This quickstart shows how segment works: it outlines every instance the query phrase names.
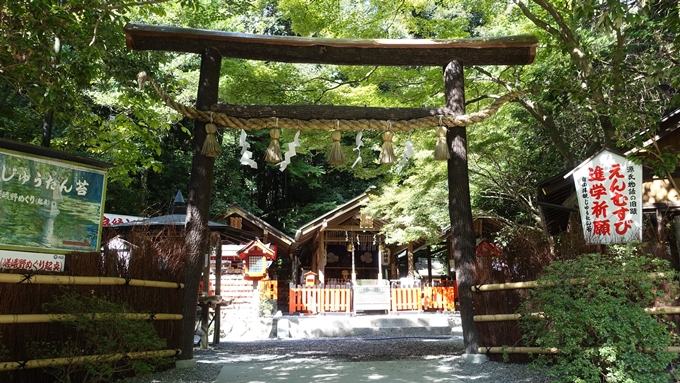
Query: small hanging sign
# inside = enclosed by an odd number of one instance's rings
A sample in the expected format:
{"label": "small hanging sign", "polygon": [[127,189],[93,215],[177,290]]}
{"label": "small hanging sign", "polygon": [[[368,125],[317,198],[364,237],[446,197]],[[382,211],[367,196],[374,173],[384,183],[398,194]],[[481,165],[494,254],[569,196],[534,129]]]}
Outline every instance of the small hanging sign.
{"label": "small hanging sign", "polygon": [[623,156],[605,149],[582,163],[572,172],[576,190],[585,240],[590,244],[601,244],[624,243],[642,239],[642,166],[634,163]]}

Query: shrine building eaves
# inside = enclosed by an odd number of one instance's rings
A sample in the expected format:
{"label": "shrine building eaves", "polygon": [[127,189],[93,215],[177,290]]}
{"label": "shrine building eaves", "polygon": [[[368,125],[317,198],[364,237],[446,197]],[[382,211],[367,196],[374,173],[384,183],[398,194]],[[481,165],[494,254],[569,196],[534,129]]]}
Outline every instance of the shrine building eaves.
{"label": "shrine building eaves", "polygon": [[536,51],[537,37],[530,35],[478,38],[444,39],[340,39],[258,35],[209,30],[129,23],[125,27],[127,47],[133,50],[154,50],[202,54],[208,48],[216,49],[224,57],[294,63],[377,66],[438,66],[443,67],[455,60],[466,66],[477,65],[525,65],[533,63]]}

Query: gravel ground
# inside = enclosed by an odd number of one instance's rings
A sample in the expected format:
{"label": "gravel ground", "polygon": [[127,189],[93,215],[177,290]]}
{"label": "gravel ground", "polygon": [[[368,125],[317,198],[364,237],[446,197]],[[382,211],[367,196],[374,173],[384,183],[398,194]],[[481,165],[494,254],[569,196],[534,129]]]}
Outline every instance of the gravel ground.
{"label": "gravel ground", "polygon": [[214,382],[224,365],[231,363],[251,363],[271,362],[300,363],[332,361],[343,362],[392,361],[397,360],[418,360],[422,359],[435,360],[453,367],[452,375],[463,382],[486,383],[518,383],[522,382],[543,383],[550,382],[542,373],[529,369],[526,365],[489,362],[481,364],[464,363],[461,359],[463,352],[463,343],[460,337],[428,338],[402,337],[404,338],[362,338],[283,340],[267,340],[247,342],[223,342],[217,347],[204,350],[194,349],[194,358],[197,362],[197,366],[192,368],[175,369],[147,376],[126,379],[124,383],[185,383]]}

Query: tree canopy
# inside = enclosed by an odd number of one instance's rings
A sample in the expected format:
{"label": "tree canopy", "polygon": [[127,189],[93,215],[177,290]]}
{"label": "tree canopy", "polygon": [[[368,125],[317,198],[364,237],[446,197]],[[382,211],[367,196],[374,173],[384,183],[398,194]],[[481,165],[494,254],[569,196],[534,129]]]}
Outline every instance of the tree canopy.
{"label": "tree canopy", "polygon": [[[536,183],[575,164],[603,146],[638,146],[655,130],[663,113],[678,106],[680,26],[677,1],[581,2],[562,1],[372,0],[362,2],[320,0],[309,3],[296,0],[222,1],[26,0],[0,3],[0,98],[0,136],[36,144],[43,142],[52,115],[51,146],[113,163],[106,205],[107,211],[124,214],[151,214],[161,211],[189,181],[193,122],[166,108],[154,93],[136,88],[136,74],[142,70],[152,75],[175,100],[191,106],[195,101],[200,61],[195,55],[127,51],[122,27],[127,21],[260,34],[344,38],[462,38],[532,33],[541,42],[533,65],[524,67],[465,67],[467,111],[478,111],[509,90],[533,90],[488,120],[468,128],[472,198],[476,214],[496,216],[512,225],[540,227],[534,192]],[[327,162],[331,142],[329,132],[305,132],[290,165],[284,171],[263,161],[269,138],[268,132],[249,132],[248,139],[259,169],[242,166],[238,132],[224,131],[220,136],[223,153],[216,162],[211,211],[216,216],[234,201],[287,232],[363,192],[369,185],[379,186],[383,195],[369,209],[392,220],[385,233],[395,244],[422,237],[435,238],[448,225],[446,164],[432,158],[437,135],[434,128],[395,136],[397,163],[383,166],[377,160],[381,145],[380,132],[363,132],[363,146],[356,150],[356,136],[345,133],[341,139],[347,163],[335,167]],[[223,59],[219,99],[232,104],[319,104],[398,107],[440,107],[445,104],[441,68],[324,66]],[[660,174],[672,172],[679,156],[658,151],[656,160],[649,163]],[[282,131],[281,144],[284,151],[296,132]],[[402,163],[406,141],[413,143],[414,155]],[[363,161],[352,166],[359,153]]]}

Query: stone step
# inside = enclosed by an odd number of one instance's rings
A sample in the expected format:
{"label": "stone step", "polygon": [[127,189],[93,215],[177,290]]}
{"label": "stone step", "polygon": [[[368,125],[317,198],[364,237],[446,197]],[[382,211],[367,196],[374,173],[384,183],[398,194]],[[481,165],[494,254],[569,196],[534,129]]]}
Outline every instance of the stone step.
{"label": "stone step", "polygon": [[369,315],[362,316],[336,315],[302,316],[289,316],[274,318],[276,327],[276,338],[313,338],[397,336],[450,336],[462,334],[459,314],[450,314],[410,313],[408,314]]}
{"label": "stone step", "polygon": [[360,315],[354,316],[349,314],[303,315],[289,315],[270,318],[255,318],[251,315],[246,315],[242,312],[222,310],[221,340],[226,341],[253,340],[273,338],[288,339],[376,337],[397,337],[401,336],[422,337],[462,336],[462,330],[459,313],[405,313],[381,315]]}

